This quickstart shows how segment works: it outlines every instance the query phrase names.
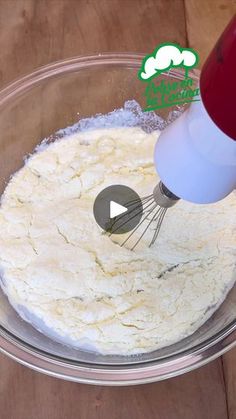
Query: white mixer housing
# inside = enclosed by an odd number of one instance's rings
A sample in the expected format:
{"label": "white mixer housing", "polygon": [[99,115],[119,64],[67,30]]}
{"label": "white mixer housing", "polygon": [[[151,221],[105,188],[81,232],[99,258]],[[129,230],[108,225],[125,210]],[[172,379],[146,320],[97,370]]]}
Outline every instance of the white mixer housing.
{"label": "white mixer housing", "polygon": [[168,189],[180,198],[195,203],[212,203],[220,200],[224,198],[236,188],[236,141],[234,141],[220,130],[212,120],[208,114],[202,102],[193,102],[189,108],[174,122],[167,127],[161,134],[157,142],[154,155],[156,169],[162,181]]}

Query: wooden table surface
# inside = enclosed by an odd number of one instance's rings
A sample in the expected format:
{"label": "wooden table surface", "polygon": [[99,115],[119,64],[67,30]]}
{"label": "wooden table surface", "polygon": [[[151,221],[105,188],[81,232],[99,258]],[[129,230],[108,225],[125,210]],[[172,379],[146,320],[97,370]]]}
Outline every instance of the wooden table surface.
{"label": "wooden table surface", "polygon": [[[83,54],[110,51],[128,51],[151,52],[158,43],[170,41],[195,48],[199,52],[202,63],[214,42],[236,10],[236,2],[232,0],[0,0],[0,87],[14,79],[44,64],[60,59]],[[0,419],[101,419],[215,419],[236,418],[236,348],[222,357],[199,369],[185,375],[159,383],[118,388],[82,385],[63,381],[40,374],[18,364],[0,354]]]}

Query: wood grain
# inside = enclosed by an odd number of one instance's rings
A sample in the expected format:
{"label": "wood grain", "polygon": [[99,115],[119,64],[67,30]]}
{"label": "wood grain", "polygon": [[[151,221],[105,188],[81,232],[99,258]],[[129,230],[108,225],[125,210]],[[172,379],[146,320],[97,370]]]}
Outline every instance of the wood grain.
{"label": "wood grain", "polygon": [[200,66],[204,62],[208,54],[231,18],[236,11],[236,0],[196,0],[185,0],[186,27],[187,29],[187,41],[190,46],[198,51],[200,56]]}
{"label": "wood grain", "polygon": [[[184,44],[186,39],[185,24],[182,0],[98,0],[0,0],[0,67],[1,71],[0,84],[4,84],[21,75],[31,71],[35,68],[44,64],[67,57],[109,51],[137,51],[141,52],[150,51],[162,40],[167,40]],[[166,18],[168,9],[168,20]]]}
{"label": "wood grain", "polygon": [[[150,52],[159,42],[170,41],[196,48],[204,59],[235,8],[235,1],[229,0],[142,0],[0,0],[0,83],[1,87],[17,77],[29,72],[39,66],[53,61],[72,56],[105,51],[131,51]],[[140,419],[145,417],[151,419],[236,419],[236,404],[234,398],[236,378],[236,351],[231,351],[224,359],[225,372],[220,358],[204,367],[180,377],[163,382],[135,387],[114,388],[80,385],[59,380],[37,373],[17,364],[0,354],[0,419],[69,419],[73,418],[88,419]]]}
{"label": "wood grain", "polygon": [[226,353],[223,357],[223,362],[224,372],[226,387],[226,393],[228,410],[228,414],[230,419],[235,419],[236,417],[236,400],[235,396],[236,392],[236,349],[234,349]]}
{"label": "wood grain", "polygon": [[82,385],[63,381],[37,373],[17,364],[13,361],[1,356],[0,361],[0,413],[1,419],[69,419],[74,418],[87,419],[219,419],[227,418],[227,409],[224,392],[224,385],[220,360],[211,363],[204,367],[183,376],[159,383],[118,388]]}

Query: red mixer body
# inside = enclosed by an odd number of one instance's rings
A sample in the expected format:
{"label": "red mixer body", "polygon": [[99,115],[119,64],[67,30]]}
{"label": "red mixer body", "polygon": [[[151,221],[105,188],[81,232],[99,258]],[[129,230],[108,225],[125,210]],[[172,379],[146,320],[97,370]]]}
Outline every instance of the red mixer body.
{"label": "red mixer body", "polygon": [[166,187],[179,198],[195,203],[204,204],[216,202],[224,198],[236,188],[236,140],[236,102],[236,18],[235,15],[224,31],[204,65],[200,77],[200,87],[201,101],[193,102],[186,111],[162,132],[157,142],[155,150],[155,166],[160,178]]}
{"label": "red mixer body", "polygon": [[219,39],[204,65],[202,69],[200,80],[200,87],[201,97],[205,108],[211,118],[214,122],[223,132],[234,140],[236,140],[236,14],[232,19]]}

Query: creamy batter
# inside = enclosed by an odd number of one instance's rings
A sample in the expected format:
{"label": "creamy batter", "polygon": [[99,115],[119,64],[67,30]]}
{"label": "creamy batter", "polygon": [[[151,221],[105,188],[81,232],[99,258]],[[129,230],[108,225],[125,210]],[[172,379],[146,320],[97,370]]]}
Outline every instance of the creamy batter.
{"label": "creamy batter", "polygon": [[151,249],[147,247],[154,231],[149,231],[134,252],[117,244],[118,237],[111,238],[104,234],[96,223],[93,214],[94,199],[101,190],[110,185],[123,184],[133,188],[141,197],[151,193],[158,180],[153,164],[153,152],[158,132],[147,134],[140,127],[100,129],[75,134],[49,145],[29,158],[24,167],[13,176],[3,195],[0,210],[0,266],[2,273],[2,286],[11,303],[20,314],[48,333],[78,347],[88,347],[104,354],[134,354],[148,352],[173,343],[191,334],[208,319],[221,303],[234,283],[236,210],[236,200],[233,194],[224,200],[214,205],[195,205],[181,201],[168,211],[157,241]]}

